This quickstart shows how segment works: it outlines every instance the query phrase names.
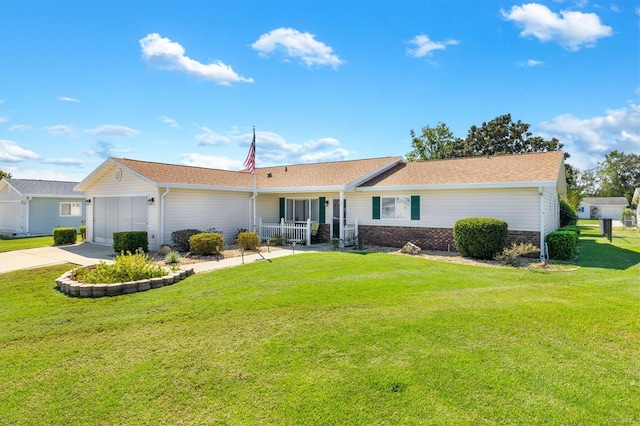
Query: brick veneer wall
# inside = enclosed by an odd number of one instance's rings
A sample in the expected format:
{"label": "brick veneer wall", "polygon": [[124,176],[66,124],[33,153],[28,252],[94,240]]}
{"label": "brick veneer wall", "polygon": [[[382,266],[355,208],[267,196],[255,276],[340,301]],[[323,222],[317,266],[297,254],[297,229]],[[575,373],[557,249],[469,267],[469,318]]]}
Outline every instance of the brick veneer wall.
{"label": "brick veneer wall", "polygon": [[[360,225],[358,228],[358,235],[362,239],[364,244],[385,246],[390,247],[403,247],[407,242],[411,242],[425,250],[455,251],[452,229],[448,228],[399,227]],[[540,246],[539,233],[528,231],[510,231],[508,235],[508,244],[515,242],[531,243],[538,247]]]}

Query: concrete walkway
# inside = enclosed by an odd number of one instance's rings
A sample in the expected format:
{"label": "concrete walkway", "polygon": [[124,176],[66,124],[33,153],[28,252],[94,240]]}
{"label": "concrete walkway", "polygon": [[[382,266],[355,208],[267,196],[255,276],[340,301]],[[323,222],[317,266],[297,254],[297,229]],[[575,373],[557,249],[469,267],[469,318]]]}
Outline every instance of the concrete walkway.
{"label": "concrete walkway", "polygon": [[[35,268],[59,264],[70,263],[82,266],[89,266],[103,261],[107,262],[113,261],[115,254],[112,247],[89,243],[80,243],[72,245],[53,247],[45,247],[0,253],[0,273],[18,270]],[[321,244],[310,247],[296,247],[294,251],[290,248],[283,248],[266,253],[259,254],[255,253],[245,255],[244,259],[240,257],[224,258],[219,260],[183,265],[183,269],[192,269],[197,273],[241,265],[244,260],[245,264],[257,261],[265,261],[293,254],[318,251],[326,248]]]}

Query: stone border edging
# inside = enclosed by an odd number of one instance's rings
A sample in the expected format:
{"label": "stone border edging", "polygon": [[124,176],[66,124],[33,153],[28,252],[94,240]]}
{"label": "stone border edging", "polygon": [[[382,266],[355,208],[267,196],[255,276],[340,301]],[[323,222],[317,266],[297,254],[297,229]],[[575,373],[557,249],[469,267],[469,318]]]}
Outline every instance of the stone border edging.
{"label": "stone border edging", "polygon": [[162,277],[119,283],[109,284],[86,284],[71,279],[72,271],[65,273],[56,280],[56,287],[63,293],[72,297],[89,298],[94,298],[136,293],[174,284],[194,274],[194,268],[169,273],[169,274]]}

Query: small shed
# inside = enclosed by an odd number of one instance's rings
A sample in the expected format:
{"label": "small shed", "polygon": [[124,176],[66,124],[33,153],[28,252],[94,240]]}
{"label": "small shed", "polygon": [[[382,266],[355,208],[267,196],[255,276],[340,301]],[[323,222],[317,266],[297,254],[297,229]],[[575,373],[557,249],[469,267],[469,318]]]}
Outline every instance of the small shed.
{"label": "small shed", "polygon": [[628,200],[624,197],[585,197],[580,203],[577,214],[580,219],[598,219],[607,218],[617,220],[619,220],[623,210],[628,207]]}
{"label": "small shed", "polygon": [[54,228],[63,227],[73,227],[78,228],[85,224],[85,200],[84,193],[73,190],[78,182],[7,178],[5,177],[0,182],[0,233],[7,235],[23,236],[36,235],[51,235]]}

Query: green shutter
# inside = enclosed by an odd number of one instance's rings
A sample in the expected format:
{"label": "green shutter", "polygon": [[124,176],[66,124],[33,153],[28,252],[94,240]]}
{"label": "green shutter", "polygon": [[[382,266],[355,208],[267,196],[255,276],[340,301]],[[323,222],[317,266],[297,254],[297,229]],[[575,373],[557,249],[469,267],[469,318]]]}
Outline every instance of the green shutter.
{"label": "green shutter", "polygon": [[279,198],[279,220],[285,217],[285,198]]}
{"label": "green shutter", "polygon": [[325,202],[326,198],[324,197],[319,197],[319,223],[324,224],[326,220],[325,206]]}
{"label": "green shutter", "polygon": [[379,196],[376,196],[372,197],[372,213],[373,211],[372,218],[375,219],[380,219],[381,217],[381,201]]}
{"label": "green shutter", "polygon": [[420,196],[411,196],[411,220],[420,220]]}

